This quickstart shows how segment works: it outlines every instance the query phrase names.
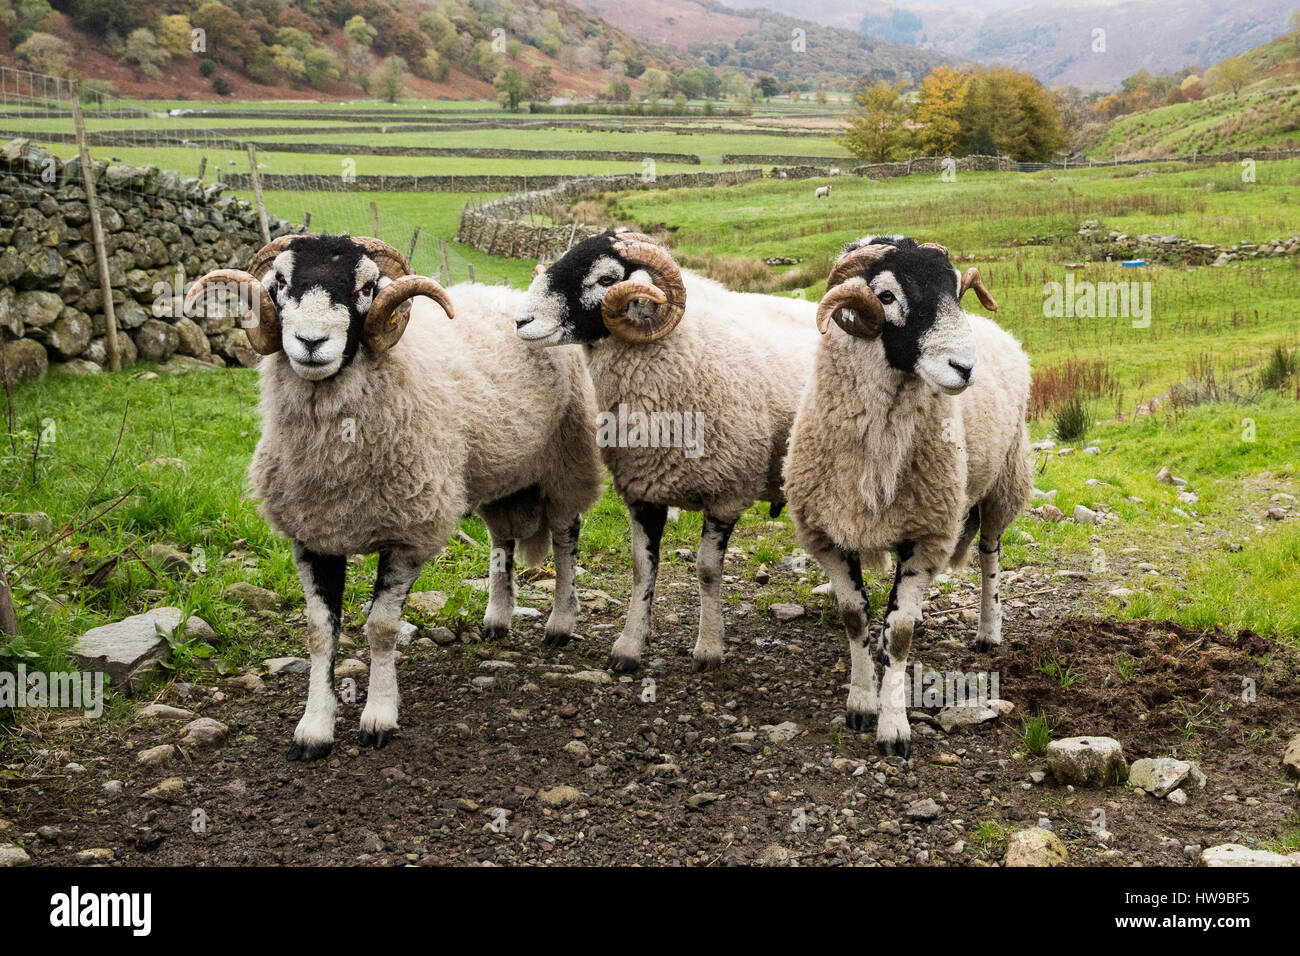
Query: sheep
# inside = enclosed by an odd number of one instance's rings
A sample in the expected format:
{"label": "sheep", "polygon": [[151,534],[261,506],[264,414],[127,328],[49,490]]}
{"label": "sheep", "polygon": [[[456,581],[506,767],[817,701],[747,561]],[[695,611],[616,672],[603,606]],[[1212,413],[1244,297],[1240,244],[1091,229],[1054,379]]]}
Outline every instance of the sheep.
{"label": "sheep", "polygon": [[[974,266],[961,275],[951,265],[944,247],[899,236],[867,237],[848,245],[832,271],[818,311],[818,327],[826,334],[832,322],[845,333],[825,335],[794,425],[785,472],[786,493],[799,540],[829,573],[849,643],[851,663],[846,724],[861,732],[879,709],[876,738],[881,753],[909,755],[910,733],[905,711],[906,659],[921,618],[921,602],[935,574],[947,565],[962,566],[978,530],[983,592],[975,648],[986,653],[1002,641],[998,569],[1002,534],[1025,504],[1032,481],[1025,416],[1030,384],[1030,364],[1018,341],[990,320],[966,313],[958,303],[972,287],[986,309],[998,308]],[[878,696],[868,637],[868,603],[861,572],[862,557],[876,561],[888,552],[896,552],[894,580],[877,647],[884,670]]]}
{"label": "sheep", "polygon": [[403,604],[426,562],[439,551],[465,515],[477,511],[489,529],[493,545],[484,636],[497,638],[508,630],[514,606],[513,560],[539,563],[553,543],[557,582],[553,608],[546,626],[546,644],[563,645],[573,633],[578,607],[574,583],[580,516],[601,491],[602,471],[593,433],[594,394],[580,353],[566,349],[538,356],[510,334],[510,320],[523,293],[471,284],[453,286],[461,319],[442,323],[423,295],[453,316],[450,294],[430,278],[414,276],[401,253],[377,239],[340,236],[288,236],[273,241],[256,254],[249,272],[222,269],[199,278],[186,297],[187,308],[215,286],[240,292],[250,344],[260,353],[261,431],[248,474],[267,523],[291,540],[310,625],[311,671],[306,709],[294,732],[288,759],[317,760],[333,748],[336,704],[332,681],[348,555],[379,552],[378,572],[365,629],[371,651],[369,693],[360,721],[360,743],[382,749],[398,730],[398,693],[394,654]]}
{"label": "sheep", "polygon": [[825,198],[829,199],[831,194],[832,186],[830,185],[825,185],[816,188],[814,192],[814,198],[817,199]]}
{"label": "sheep", "polygon": [[[756,500],[767,500],[775,516],[784,505],[780,471],[797,402],[817,345],[814,302],[731,292],[719,283],[679,269],[669,253],[647,235],[610,231],[579,243],[534,279],[517,319],[519,337],[540,347],[583,342],[597,395],[599,444],[616,490],[628,506],[632,525],[633,591],[624,628],[612,647],[608,666],[619,672],[638,668],[649,639],[661,535],[670,507],[704,511],[703,528],[696,564],[700,599],[699,634],[693,653],[694,671],[716,668],[723,658],[721,583],[724,558],[732,530],[741,513]],[[659,439],[681,420],[681,449]]]}
{"label": "sheep", "polygon": [[841,176],[841,169],[838,167],[832,167],[829,171],[829,175],[836,177]]}

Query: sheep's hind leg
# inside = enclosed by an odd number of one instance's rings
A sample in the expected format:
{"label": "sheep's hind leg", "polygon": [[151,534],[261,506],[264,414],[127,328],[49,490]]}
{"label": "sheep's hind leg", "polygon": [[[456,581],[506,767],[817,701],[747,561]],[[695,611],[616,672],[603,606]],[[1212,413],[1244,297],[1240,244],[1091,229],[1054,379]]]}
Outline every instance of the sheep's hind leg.
{"label": "sheep's hind leg", "polygon": [[362,746],[384,747],[397,733],[399,698],[396,670],[396,648],[402,609],[411,588],[421,572],[427,557],[404,549],[384,551],[380,554],[371,610],[365,624],[365,631],[370,647],[370,670],[367,700],[360,719],[360,742]]}
{"label": "sheep's hind leg", "polygon": [[720,519],[706,513],[704,517],[700,545],[697,556],[697,572],[700,612],[698,638],[693,654],[693,670],[700,673],[720,666],[724,653],[724,648],[721,591],[726,552],[736,519]]}
{"label": "sheep's hind leg", "polygon": [[576,588],[576,574],[581,524],[581,516],[575,516],[569,525],[559,530],[552,529],[552,545],[556,571],[556,584],[552,609],[546,625],[544,644],[549,647],[564,647],[571,640],[577,621],[579,606]]}
{"label": "sheep's hind leg", "polygon": [[657,578],[660,543],[667,513],[666,506],[637,502],[629,505],[631,521],[631,546],[633,562],[633,584],[627,619],[622,634],[613,644],[607,666],[616,671],[623,672],[637,670],[650,635],[652,610]]}
{"label": "sheep's hind leg", "polygon": [[863,581],[859,556],[854,553],[846,553],[827,543],[823,546],[810,547],[813,556],[827,572],[837,600],[848,643],[850,658],[850,678],[846,706],[846,726],[853,731],[865,732],[878,713],[878,697],[875,667],[869,635],[869,600]]}
{"label": "sheep's hind leg", "polygon": [[482,634],[484,639],[493,641],[505,638],[509,634],[516,602],[516,594],[514,572],[515,540],[501,535],[489,525],[491,545],[488,580],[489,586],[489,598],[483,621]]}
{"label": "sheep's hind leg", "polygon": [[930,554],[908,542],[899,547],[894,583],[885,617],[882,645],[882,660],[884,667],[880,695],[880,712],[877,724],[877,747],[883,755],[909,757],[911,734],[906,714],[907,704],[907,660],[912,639],[920,624],[922,602],[940,562],[950,556],[950,551],[939,555]]}
{"label": "sheep's hind leg", "polygon": [[308,697],[304,713],[295,730],[287,757],[291,760],[314,760],[328,755],[333,748],[337,700],[334,689],[334,663],[341,621],[342,600],[346,573],[346,556],[319,554],[294,541],[293,554],[304,593],[309,624],[311,661]]}

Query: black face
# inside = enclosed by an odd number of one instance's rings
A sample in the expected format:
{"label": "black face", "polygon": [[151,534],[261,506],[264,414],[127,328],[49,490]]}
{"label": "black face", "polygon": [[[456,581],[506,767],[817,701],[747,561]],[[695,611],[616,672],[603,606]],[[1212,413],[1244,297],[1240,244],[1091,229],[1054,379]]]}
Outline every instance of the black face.
{"label": "black face", "polygon": [[610,231],[577,243],[558,260],[534,280],[516,318],[517,332],[522,339],[539,344],[593,343],[610,335],[601,315],[601,304],[606,293],[612,286],[628,278],[638,268],[625,262],[613,249],[617,233]]}
{"label": "black face", "polygon": [[276,259],[269,288],[280,310],[283,348],[296,372],[306,379],[319,380],[331,377],[351,363],[360,345],[365,319],[379,286],[380,270],[362,247],[346,236],[306,236],[294,239]]}
{"label": "black face", "polygon": [[[892,367],[905,372],[914,372],[922,352],[922,339],[933,330],[941,313],[957,307],[958,278],[946,255],[936,249],[920,247],[913,238],[902,236],[868,236],[846,244],[842,249],[845,253],[865,245],[884,244],[895,246],[894,250],[872,264],[865,277],[876,290],[877,297],[885,308],[887,319],[882,328],[881,339],[887,360]],[[883,288],[873,281],[883,273],[892,273],[893,281]]]}

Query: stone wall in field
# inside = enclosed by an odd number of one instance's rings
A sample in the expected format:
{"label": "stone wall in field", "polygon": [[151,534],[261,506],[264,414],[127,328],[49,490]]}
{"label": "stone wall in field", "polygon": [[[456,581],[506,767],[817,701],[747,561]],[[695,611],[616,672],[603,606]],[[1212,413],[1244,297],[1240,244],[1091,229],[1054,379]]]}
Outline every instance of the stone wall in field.
{"label": "stone wall in field", "polygon": [[[462,211],[457,240],[487,253],[515,258],[550,259],[562,254],[571,243],[602,232],[601,227],[555,220],[552,214],[579,196],[600,192],[640,189],[658,189],[731,185],[763,178],[759,168],[726,171],[671,174],[645,180],[636,174],[570,179],[550,187],[510,195],[478,205],[467,204]],[[538,217],[549,221],[537,222]]]}
{"label": "stone wall in field", "polygon": [[[262,242],[255,207],[222,194],[223,189],[156,168],[95,163],[94,173],[106,245],[120,351],[124,366],[138,361],[252,365],[257,358],[235,316],[182,317],[178,300],[186,284],[209,270],[225,267],[245,268]],[[103,298],[80,162],[64,162],[24,138],[0,145],[0,373],[11,382],[40,377],[52,364],[79,372],[94,372],[107,365]],[[272,236],[292,231],[290,224],[270,218]]]}
{"label": "stone wall in field", "polygon": [[[876,179],[883,179],[922,173],[942,173],[951,157],[919,157],[908,161],[859,165],[850,170],[852,175]],[[1015,171],[1019,165],[1008,156],[984,156],[974,155],[955,158],[953,169],[958,172],[969,171]]]}

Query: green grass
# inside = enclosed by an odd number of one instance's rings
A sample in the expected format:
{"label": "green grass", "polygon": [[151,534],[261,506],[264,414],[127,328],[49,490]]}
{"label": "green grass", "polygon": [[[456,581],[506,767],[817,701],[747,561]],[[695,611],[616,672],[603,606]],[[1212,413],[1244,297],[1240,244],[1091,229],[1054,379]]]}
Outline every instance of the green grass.
{"label": "green grass", "polygon": [[1020,739],[1026,753],[1033,754],[1039,754],[1045,752],[1052,738],[1052,731],[1047,718],[1043,713],[1032,715],[1021,715],[1021,732]]}

